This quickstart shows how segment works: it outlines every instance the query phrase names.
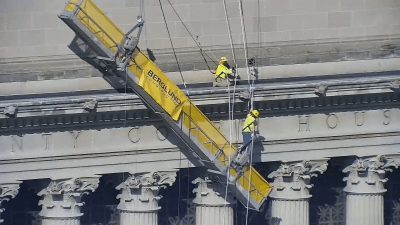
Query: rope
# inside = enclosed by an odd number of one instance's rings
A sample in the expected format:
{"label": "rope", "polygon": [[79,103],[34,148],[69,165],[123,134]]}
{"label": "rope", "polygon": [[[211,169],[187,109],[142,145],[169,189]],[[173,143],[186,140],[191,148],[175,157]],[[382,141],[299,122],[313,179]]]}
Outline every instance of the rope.
{"label": "rope", "polygon": [[[243,9],[243,4],[242,0],[239,0],[239,6],[241,22],[244,49],[246,64],[247,73],[248,77],[248,82],[250,90],[251,101],[249,102],[250,104],[250,111],[252,110],[253,106],[253,86],[254,82],[250,83],[250,73],[249,69],[248,60],[247,42],[246,31],[244,22]],[[251,168],[252,162],[252,158],[254,143],[254,139],[252,139],[250,146],[250,160],[249,165]],[[246,225],[248,224],[249,205],[250,191],[249,189],[247,199],[246,221]],[[248,187],[252,186],[251,185],[251,177],[252,175],[250,171],[249,183],[248,181]],[[252,135],[254,135],[254,130],[253,128]]]}
{"label": "rope", "polygon": [[174,54],[175,60],[176,58],[176,63],[177,63],[181,78],[185,89],[187,93],[187,96],[189,96],[189,92],[188,92],[186,84],[181,70],[180,64],[179,64],[177,56],[175,50],[170,33],[166,20],[165,15],[162,4],[161,5],[161,0],[159,0],[159,2],[161,9],[163,17],[163,18],[167,31],[171,45]]}
{"label": "rope", "polygon": [[[159,0],[160,7],[162,12],[163,18],[167,31],[171,45],[174,55],[181,77],[183,83],[188,97],[189,95],[189,93],[183,76],[179,62],[176,54],[174,46],[172,40],[169,30],[166,20],[166,19],[162,4],[161,5],[161,0]],[[178,186],[179,184],[178,193],[178,216],[180,219],[180,206],[181,188],[181,175],[179,172]],[[179,167],[179,169],[181,169],[182,153],[180,150]]]}
{"label": "rope", "polygon": [[[146,49],[148,46],[148,39],[147,30],[147,26],[143,26],[144,31],[145,35]],[[146,21],[146,11],[144,9],[144,5],[142,2],[143,6],[143,20]]]}
{"label": "rope", "polygon": [[[208,63],[208,62],[205,57],[204,54],[216,65],[218,65],[207,53],[203,53],[203,50],[199,43],[197,41],[189,30],[186,25],[181,18],[177,12],[174,7],[171,3],[170,0],[167,0],[170,5],[175,13],[179,19],[181,23],[182,23],[186,30],[189,34],[192,39],[200,50],[200,52],[209,70],[212,71]],[[213,56],[215,57],[214,54]]]}
{"label": "rope", "polygon": [[180,205],[181,189],[181,174],[180,172],[181,166],[182,152],[180,151],[179,165],[179,169],[178,174],[179,175],[178,180],[178,216],[179,220],[181,218],[180,215]]}
{"label": "rope", "polygon": [[[178,17],[181,22],[185,27],[188,33],[189,33],[196,44],[200,49],[202,54],[203,50],[203,49],[200,42],[198,41],[197,40],[198,36],[196,34],[196,39],[195,39],[189,30],[186,25],[181,18],[173,5],[169,2],[171,6],[175,13]],[[215,62],[219,60],[217,58],[212,52],[209,48],[205,49],[214,57],[215,61],[206,53],[203,53],[216,65],[218,65],[219,64]],[[192,26],[191,27],[189,23],[188,25],[194,33],[196,33]]]}
{"label": "rope", "polygon": [[227,26],[227,30],[228,28],[230,42],[232,53],[233,58],[234,60],[235,68],[237,68],[237,63],[235,54],[234,49],[232,36],[231,31],[229,20],[228,13],[227,14],[226,0],[223,0],[223,3],[225,15]]}
{"label": "rope", "polygon": [[[233,123],[234,109],[236,86],[236,76],[235,76],[234,80],[234,84],[232,100],[231,102],[231,95],[230,84],[228,84],[228,110],[229,130],[229,134],[230,148],[232,148],[232,131]],[[229,35],[231,49],[235,67],[237,70],[237,64],[236,57],[233,44],[232,34],[230,25],[229,20],[229,18],[226,5],[226,1],[224,0],[223,0],[223,4],[224,8],[226,22]],[[225,191],[225,203],[228,193],[228,186],[229,178],[230,174],[228,169],[227,178],[227,179]],[[231,157],[229,154],[228,160],[231,161]],[[225,215],[223,215],[223,220],[225,219]],[[238,72],[238,70],[235,71]],[[229,83],[229,78],[228,81]],[[224,225],[224,220],[223,223]]]}
{"label": "rope", "polygon": [[140,0],[140,8],[139,17],[143,17],[142,16],[144,9],[144,0]]}

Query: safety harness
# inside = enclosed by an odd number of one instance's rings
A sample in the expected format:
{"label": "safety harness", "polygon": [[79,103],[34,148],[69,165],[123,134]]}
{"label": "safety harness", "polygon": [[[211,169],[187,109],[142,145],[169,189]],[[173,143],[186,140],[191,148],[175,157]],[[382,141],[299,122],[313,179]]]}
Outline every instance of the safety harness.
{"label": "safety harness", "polygon": [[[227,74],[223,72],[222,71],[219,75],[218,74],[216,78],[215,76],[215,80],[216,82],[218,78],[223,74],[225,74],[227,77]],[[220,65],[218,65],[217,70],[219,66]],[[225,66],[224,66],[224,67],[228,68]]]}
{"label": "safety harness", "polygon": [[215,77],[216,82],[218,78],[223,74],[227,75],[223,72],[222,71],[218,76],[217,74],[217,77]]}
{"label": "safety harness", "polygon": [[245,127],[242,129],[242,133],[243,132],[248,128],[251,130],[249,127],[254,124],[255,124],[256,120],[256,118],[253,113],[250,113],[251,115],[254,119],[254,121],[253,121]]}

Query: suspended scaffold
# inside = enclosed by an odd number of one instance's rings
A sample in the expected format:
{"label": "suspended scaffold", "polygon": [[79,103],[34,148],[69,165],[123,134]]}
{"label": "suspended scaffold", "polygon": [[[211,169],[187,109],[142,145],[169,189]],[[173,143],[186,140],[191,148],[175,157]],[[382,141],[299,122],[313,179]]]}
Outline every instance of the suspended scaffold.
{"label": "suspended scaffold", "polygon": [[[163,119],[166,124],[176,133],[189,148],[200,164],[206,166],[208,170],[216,175],[220,181],[227,183],[229,189],[236,197],[240,201],[251,208],[258,210],[268,195],[272,187],[247,161],[239,163],[235,161],[238,151],[221,132],[191,101],[141,50],[137,46],[144,22],[139,16],[137,25],[125,34],[90,0],[70,0],[59,16],[77,35],[81,39],[97,53],[99,67],[106,67],[108,72],[112,75],[120,77],[142,99],[144,103]],[[137,29],[137,37],[129,36]]]}

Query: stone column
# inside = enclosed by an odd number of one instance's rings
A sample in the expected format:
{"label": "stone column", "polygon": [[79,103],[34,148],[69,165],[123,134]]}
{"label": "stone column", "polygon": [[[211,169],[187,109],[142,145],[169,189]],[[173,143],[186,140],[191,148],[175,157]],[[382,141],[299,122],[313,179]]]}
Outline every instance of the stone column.
{"label": "stone column", "polygon": [[[0,207],[3,201],[8,201],[13,198],[17,195],[19,190],[19,186],[21,182],[15,182],[11,183],[6,183],[0,184]],[[1,219],[1,213],[4,212],[5,209],[4,208],[0,208],[0,223],[3,223],[4,221],[5,220]]]}
{"label": "stone column", "polygon": [[271,216],[271,220],[270,224],[275,225],[309,225],[309,200],[312,196],[309,191],[314,186],[310,183],[310,179],[317,176],[317,172],[322,174],[327,168],[327,159],[318,160],[297,162],[295,162],[288,164],[285,163],[280,166],[278,170],[269,174],[268,178],[274,179],[273,188],[269,196],[272,200]]}
{"label": "stone column", "polygon": [[354,163],[344,169],[343,172],[348,173],[348,177],[344,178],[346,182],[346,186],[343,190],[347,193],[346,200],[346,225],[357,225],[361,224],[366,225],[384,225],[384,194],[386,190],[383,185],[389,180],[385,178],[385,173],[392,170],[389,167],[393,166],[397,168],[399,164],[397,158],[389,158],[382,156],[377,156],[375,157],[369,157],[356,159]]}
{"label": "stone column", "polygon": [[42,225],[80,225],[80,218],[83,214],[81,212],[81,208],[85,203],[81,201],[81,197],[85,194],[88,194],[95,191],[99,183],[99,176],[91,177],[52,180],[48,186],[37,194],[44,197],[39,201],[39,205],[41,205],[42,209],[39,214],[41,217]]}
{"label": "stone column", "polygon": [[192,183],[197,184],[197,188],[192,191],[196,193],[196,197],[193,201],[196,205],[196,225],[234,225],[234,220],[233,208],[232,206],[235,202],[233,197],[227,190],[225,186],[220,184],[216,182],[213,182],[207,177],[195,179]]}
{"label": "stone column", "polygon": [[156,172],[132,174],[127,180],[116,187],[117,190],[121,190],[121,194],[116,197],[121,200],[117,208],[120,210],[120,225],[158,225],[158,211],[162,208],[158,206],[158,201],[163,197],[157,194],[161,189],[172,185],[176,179],[176,171],[164,171],[162,172]]}

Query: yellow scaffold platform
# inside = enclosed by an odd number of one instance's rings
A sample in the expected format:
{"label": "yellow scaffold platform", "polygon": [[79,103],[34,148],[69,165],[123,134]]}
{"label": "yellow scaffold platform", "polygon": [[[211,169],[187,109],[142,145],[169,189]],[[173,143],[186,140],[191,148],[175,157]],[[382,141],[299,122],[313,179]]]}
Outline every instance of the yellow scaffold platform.
{"label": "yellow scaffold platform", "polygon": [[[190,100],[139,48],[135,47],[132,56],[127,64],[125,70],[107,70],[113,75],[118,76],[126,82],[147,105],[159,115],[164,121],[189,147],[199,161],[218,176],[220,180],[228,183],[229,190],[244,204],[254,209],[258,210],[271,190],[271,185],[247,162],[244,167],[239,169],[230,163],[233,157],[237,154],[237,150],[220,131]],[[120,43],[124,41],[125,35],[91,0],[70,0],[59,16],[80,38],[102,58],[121,60],[123,56],[118,53]],[[114,68],[119,67],[114,60]]]}

